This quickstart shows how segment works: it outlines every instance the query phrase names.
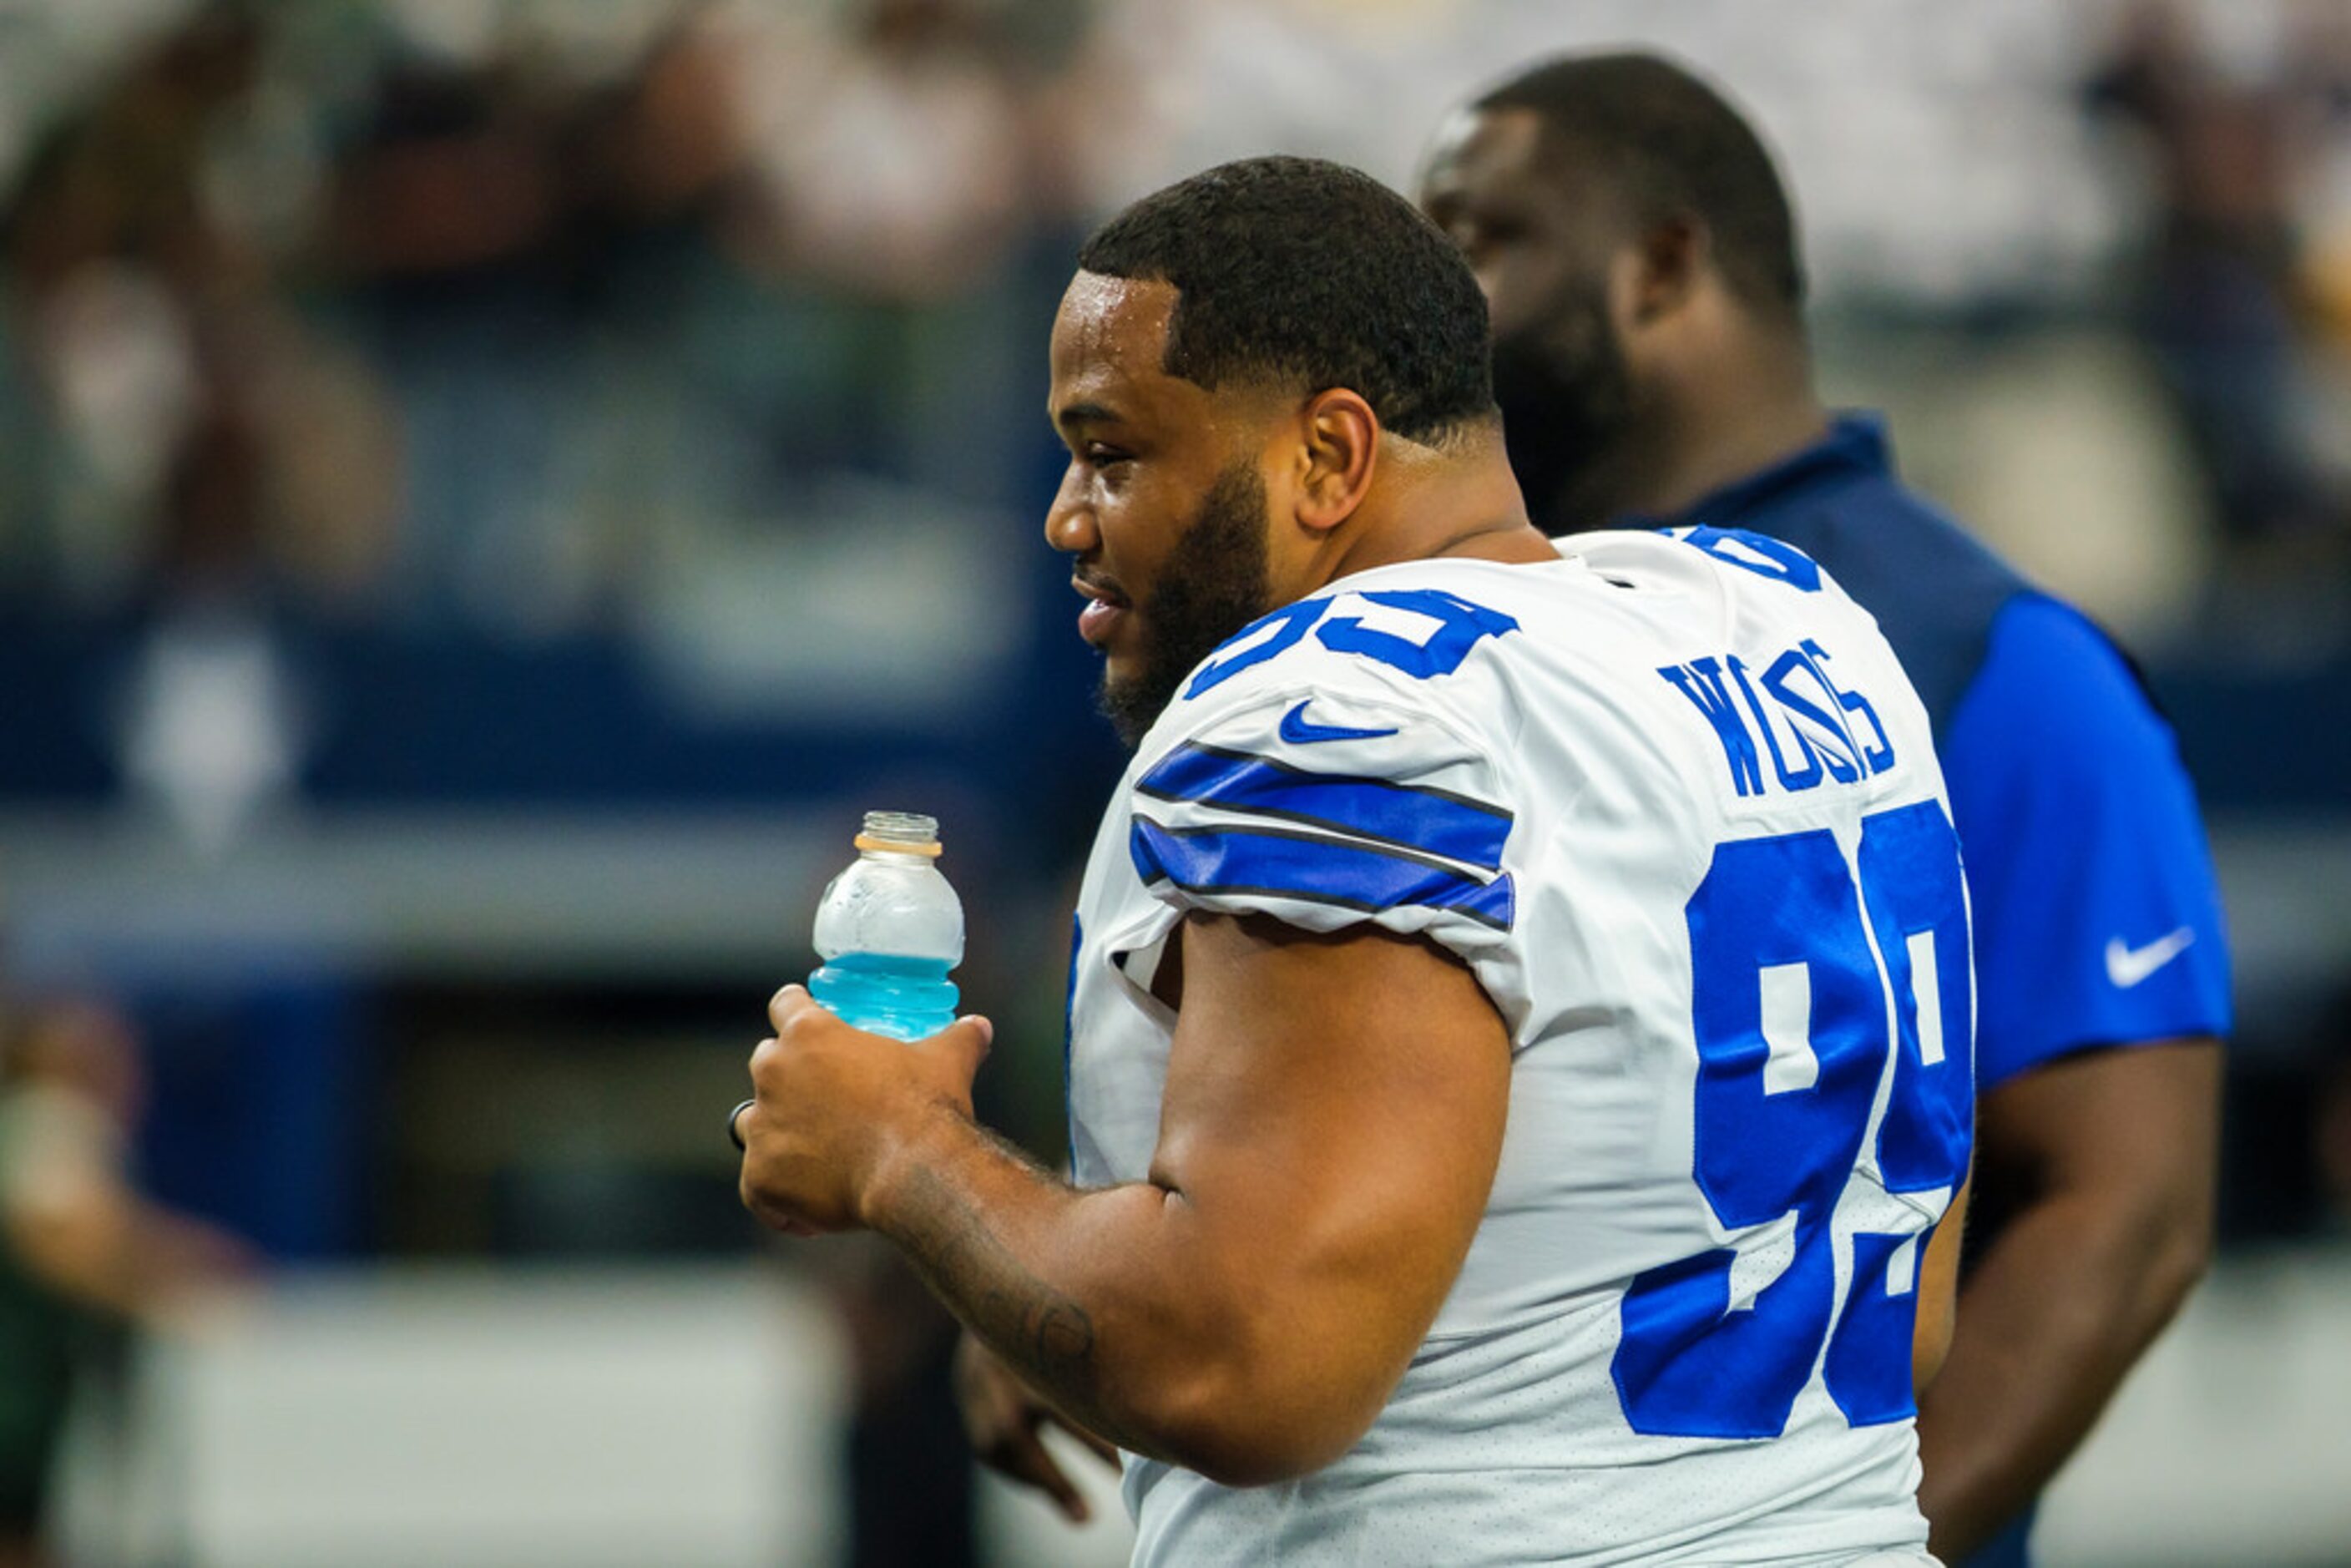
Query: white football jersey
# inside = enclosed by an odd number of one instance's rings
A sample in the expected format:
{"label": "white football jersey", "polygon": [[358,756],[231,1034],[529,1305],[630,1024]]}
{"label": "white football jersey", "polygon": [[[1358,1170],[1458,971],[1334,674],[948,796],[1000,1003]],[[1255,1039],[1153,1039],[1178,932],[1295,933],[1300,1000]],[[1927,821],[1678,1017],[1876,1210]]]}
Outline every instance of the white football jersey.
{"label": "white football jersey", "polygon": [[1081,891],[1071,1007],[1073,1175],[1085,1186],[1144,1180],[1156,1134],[1173,1016],[1148,994],[1152,970],[1186,911],[1264,914],[1320,933],[1367,923],[1437,943],[1471,968],[1507,1025],[1514,1052],[1505,1145],[1480,1227],[1445,1306],[1375,1425],[1342,1459],[1298,1481],[1242,1490],[1129,1455],[1124,1485],[1143,1564],[1925,1563],[1909,1355],[1920,1252],[1965,1170],[1971,1124],[1972,1000],[1966,892],[1926,716],[1872,619],[1802,554],[1756,536],[1700,529],[1562,539],[1557,563],[1416,560],[1353,575],[1253,624],[1201,664],[1143,742],[1103,821]]}

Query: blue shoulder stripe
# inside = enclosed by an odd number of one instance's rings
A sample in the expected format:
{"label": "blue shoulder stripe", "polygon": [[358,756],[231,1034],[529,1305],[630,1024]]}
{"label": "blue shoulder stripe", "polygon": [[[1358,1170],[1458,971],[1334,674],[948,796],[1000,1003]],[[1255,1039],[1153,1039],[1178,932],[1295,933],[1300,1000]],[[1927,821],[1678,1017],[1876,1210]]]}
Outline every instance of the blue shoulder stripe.
{"label": "blue shoulder stripe", "polygon": [[1167,800],[1190,801],[1320,827],[1493,871],[1499,870],[1503,848],[1515,818],[1506,810],[1439,789],[1374,778],[1316,773],[1269,758],[1188,742],[1176,748],[1136,782],[1137,792]]}
{"label": "blue shoulder stripe", "polygon": [[1130,854],[1145,884],[1166,881],[1193,894],[1256,894],[1331,904],[1375,913],[1405,904],[1449,909],[1495,929],[1509,930],[1514,921],[1514,886],[1508,873],[1483,883],[1425,857],[1283,830],[1167,829],[1137,815],[1130,833]]}

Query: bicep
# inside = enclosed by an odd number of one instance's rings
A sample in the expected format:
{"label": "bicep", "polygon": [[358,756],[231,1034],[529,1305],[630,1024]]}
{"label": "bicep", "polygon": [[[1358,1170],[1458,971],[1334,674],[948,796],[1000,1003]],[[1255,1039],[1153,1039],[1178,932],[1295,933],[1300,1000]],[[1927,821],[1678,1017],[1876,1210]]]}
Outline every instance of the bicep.
{"label": "bicep", "polygon": [[1507,1029],[1482,988],[1463,964],[1422,941],[1364,926],[1321,936],[1267,919],[1192,915],[1182,930],[1183,986],[1153,1173],[1198,1243],[1196,1256],[1259,1304],[1249,1332],[1270,1337],[1269,1363],[1296,1358],[1311,1377],[1375,1393],[1374,1412],[1435,1319],[1482,1217],[1499,1155],[1511,1063]]}

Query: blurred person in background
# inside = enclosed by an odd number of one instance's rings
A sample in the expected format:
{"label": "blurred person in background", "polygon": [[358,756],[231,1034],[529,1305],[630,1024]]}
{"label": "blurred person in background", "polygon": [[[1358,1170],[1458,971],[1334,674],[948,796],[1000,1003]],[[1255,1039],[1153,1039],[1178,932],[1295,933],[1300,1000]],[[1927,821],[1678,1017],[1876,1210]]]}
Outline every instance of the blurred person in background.
{"label": "blurred person in background", "polygon": [[1540,64],[1488,92],[1442,129],[1426,161],[1420,199],[1468,255],[1489,298],[1509,449],[1538,522],[1553,534],[1614,524],[1746,530],[1801,548],[1876,614],[1932,716],[1968,866],[1979,979],[1977,1214],[1950,1360],[1919,1410],[1922,1494],[1936,1552],[1952,1562],[2021,1563],[2031,1505],[2204,1270],[2212,1241],[2221,1053],[2231,1012],[2226,934],[2198,810],[2173,738],[2125,655],[2083,616],[2032,587],[1896,479],[1879,421],[1825,411],[1813,386],[1797,237],[1780,175],[1750,126],[1711,87],[1654,55],[1595,55]]}
{"label": "blurred person in background", "polygon": [[2132,313],[2194,452],[2237,567],[2259,567],[2253,623],[2278,618],[2280,592],[2308,592],[2314,564],[2342,570],[2351,508],[2345,465],[2323,455],[2325,393],[2316,372],[2331,284],[2305,240],[2301,208],[2314,172],[2318,132],[2339,116],[2351,78],[2351,37],[2335,6],[2307,12],[2296,25],[2280,68],[2254,79],[2233,78],[2215,65],[2192,17],[2170,0],[2145,0],[2128,9],[2114,49],[2085,83],[2084,100],[2094,116],[2129,127],[2147,155],[2149,213],[2135,268]]}
{"label": "blurred person in background", "polygon": [[12,188],[5,217],[5,259],[13,349],[50,437],[5,477],[20,563],[45,575],[43,587],[76,607],[102,606],[123,592],[143,547],[142,528],[162,486],[179,434],[202,400],[199,340],[210,324],[253,305],[267,280],[262,259],[208,197],[215,132],[255,80],[260,29],[242,5],[209,5],[147,47],[37,136]]}
{"label": "blurred person in background", "polygon": [[[0,484],[9,564],[49,610],[149,618],[180,597],[312,601],[346,612],[379,577],[398,488],[385,453],[397,443],[366,368],[313,329],[293,299],[294,252],[308,242],[299,181],[285,167],[284,128],[261,112],[276,19],[235,0],[191,8],[38,132],[8,194],[1,248],[13,326],[8,346],[30,397],[34,440]],[[212,564],[194,568],[183,535],[195,492]],[[244,510],[244,544],[225,550],[226,510]],[[267,579],[268,592],[221,593],[223,581]],[[297,187],[277,205],[256,191],[275,179]],[[251,572],[218,570],[229,552],[242,556]]]}
{"label": "blurred person in background", "polygon": [[6,231],[5,251],[13,286],[36,299],[63,286],[84,267],[101,260],[131,261],[153,271],[175,294],[191,300],[217,299],[258,280],[257,256],[221,217],[204,185],[212,172],[212,133],[252,89],[258,71],[265,30],[252,5],[235,0],[203,5],[148,45],[37,138],[20,173]]}
{"label": "blurred person in background", "polygon": [[51,1474],[68,1407],[87,1372],[110,1361],[108,1339],[116,1327],[168,1328],[199,1296],[232,1284],[250,1271],[251,1249],[225,1231],[147,1200],[130,1176],[129,1139],[141,1114],[145,1086],[137,1037],[122,1014],[93,999],[54,999],[32,1005],[16,1023],[0,1058],[0,1568],[27,1568],[48,1561],[42,1548]]}
{"label": "blurred person in background", "polygon": [[263,447],[256,432],[225,410],[214,407],[184,433],[170,461],[136,611],[140,627],[120,703],[118,747],[122,777],[168,817],[190,845],[209,855],[222,854],[261,816],[291,794],[306,742],[307,719],[284,612],[283,584],[275,580],[268,547]]}

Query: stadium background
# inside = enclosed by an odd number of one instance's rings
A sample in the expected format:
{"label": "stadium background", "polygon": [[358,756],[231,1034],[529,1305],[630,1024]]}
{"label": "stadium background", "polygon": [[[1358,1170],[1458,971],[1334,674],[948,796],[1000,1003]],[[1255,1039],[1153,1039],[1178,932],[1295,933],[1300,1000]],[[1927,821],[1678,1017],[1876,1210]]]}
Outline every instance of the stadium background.
{"label": "stadium background", "polygon": [[935,811],[972,926],[965,995],[1000,1022],[983,1109],[1042,1153],[1059,1152],[1061,990],[1073,873],[1120,757],[1092,709],[1065,570],[1036,529],[1060,462],[1041,412],[1043,336],[1078,237],[1127,198],[1221,158],[1279,149],[1344,158],[1401,185],[1445,108],[1531,55],[1614,41],[1660,44],[1718,73],[1761,120],[1800,201],[1827,391],[1888,410],[1907,475],[2132,645],[2174,718],[2210,816],[2237,951],[2220,1264],[2051,1503],[2050,1564],[2351,1563],[2351,5],[2244,0],[2184,5],[1694,0],[6,0],[0,20],[0,903],[11,1008],[95,1003],[137,1034],[154,1091],[135,1143],[147,1191],[245,1235],[267,1260],[239,1299],[130,1347],[87,1385],[61,1484],[72,1562],[103,1565],[943,1563],[1119,1561],[1117,1522],[1072,1535],[971,1476],[942,1392],[943,1323],[883,1255],[856,1242],[776,1246],[739,1212],[721,1124],[773,986],[805,972],[813,902],[867,806]]}

